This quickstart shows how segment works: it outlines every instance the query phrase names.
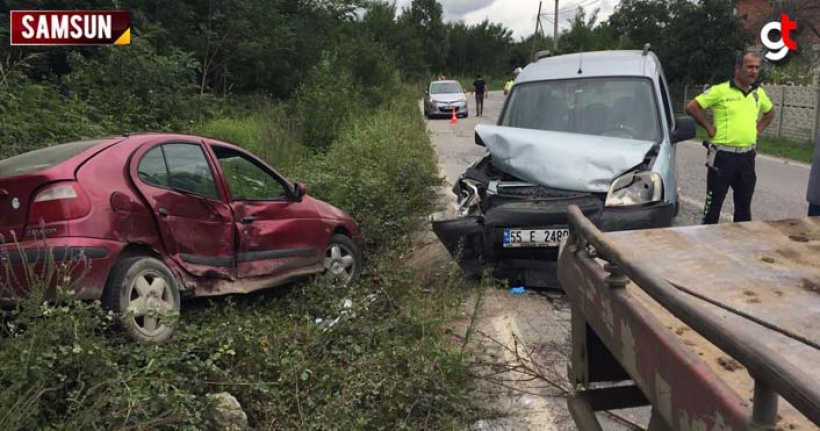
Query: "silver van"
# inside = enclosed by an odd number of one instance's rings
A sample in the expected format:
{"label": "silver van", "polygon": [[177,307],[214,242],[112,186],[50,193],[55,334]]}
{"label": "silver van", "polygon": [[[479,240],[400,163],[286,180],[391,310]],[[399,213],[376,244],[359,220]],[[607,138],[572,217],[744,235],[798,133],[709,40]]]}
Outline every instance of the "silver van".
{"label": "silver van", "polygon": [[566,212],[567,205],[576,204],[601,230],[610,231],[669,227],[678,213],[675,143],[695,137],[695,122],[688,116],[675,118],[669,91],[659,59],[648,47],[643,50],[589,52],[541,58],[527,66],[517,78],[501,112],[497,125],[478,125],[475,129],[475,143],[487,148],[486,153],[463,173],[453,188],[458,204],[457,218],[433,221],[433,230],[468,274],[476,275],[489,268],[498,276],[518,280],[528,285],[552,285],[555,279],[553,269],[561,239],[569,234]]}

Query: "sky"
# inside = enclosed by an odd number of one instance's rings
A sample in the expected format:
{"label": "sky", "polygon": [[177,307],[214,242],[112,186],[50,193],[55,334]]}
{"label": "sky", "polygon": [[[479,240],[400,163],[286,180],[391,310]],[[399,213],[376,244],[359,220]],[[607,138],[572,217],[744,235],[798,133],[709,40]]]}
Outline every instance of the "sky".
{"label": "sky", "polygon": [[[477,24],[488,18],[490,22],[502,24],[513,31],[513,39],[518,40],[534,33],[540,0],[438,0],[444,11],[443,21],[463,21],[467,24]],[[568,28],[567,20],[572,18],[578,5],[584,6],[588,15],[596,8],[600,8],[599,21],[606,19],[620,0],[558,0],[559,16],[559,31]],[[542,9],[542,23],[548,36],[552,36],[553,30],[555,0],[543,0]],[[396,0],[397,9],[401,11],[403,7],[409,7],[411,0]]]}

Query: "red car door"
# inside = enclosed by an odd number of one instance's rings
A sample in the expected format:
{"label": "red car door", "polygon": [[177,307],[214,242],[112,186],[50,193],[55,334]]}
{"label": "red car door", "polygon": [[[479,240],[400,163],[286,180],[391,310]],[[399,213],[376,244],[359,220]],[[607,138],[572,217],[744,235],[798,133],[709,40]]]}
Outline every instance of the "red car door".
{"label": "red car door", "polygon": [[318,216],[315,205],[312,200],[297,201],[290,199],[289,183],[258,159],[238,149],[213,143],[211,147],[230,197],[230,205],[233,210],[238,238],[237,260],[237,277],[244,278],[265,275],[285,275],[321,269],[329,229]]}
{"label": "red car door", "polygon": [[233,216],[231,210],[217,184],[215,171],[209,162],[203,144],[196,142],[164,142],[154,141],[140,147],[132,158],[130,170],[134,183],[148,203],[155,216],[159,229],[161,242],[170,256],[190,273],[199,276],[216,276],[222,278],[231,278],[235,275]]}

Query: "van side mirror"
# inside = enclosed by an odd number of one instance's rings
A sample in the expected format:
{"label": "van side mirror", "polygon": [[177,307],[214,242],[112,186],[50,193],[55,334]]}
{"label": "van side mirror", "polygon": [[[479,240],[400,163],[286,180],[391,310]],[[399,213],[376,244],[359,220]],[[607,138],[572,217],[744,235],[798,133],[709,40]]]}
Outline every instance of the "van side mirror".
{"label": "van side mirror", "polygon": [[684,116],[676,118],[676,124],[675,129],[672,130],[670,135],[672,144],[685,140],[692,139],[696,136],[696,131],[695,122],[693,118],[689,116]]}
{"label": "van side mirror", "polygon": [[479,146],[486,147],[486,145],[481,138],[478,133],[476,133],[474,134],[475,138],[475,144]]}

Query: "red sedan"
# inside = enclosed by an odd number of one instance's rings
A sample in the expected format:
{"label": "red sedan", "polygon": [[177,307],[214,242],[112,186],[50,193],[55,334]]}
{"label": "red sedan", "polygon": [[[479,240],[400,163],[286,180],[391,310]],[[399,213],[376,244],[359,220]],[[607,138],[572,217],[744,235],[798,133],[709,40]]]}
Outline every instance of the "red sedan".
{"label": "red sedan", "polygon": [[50,250],[55,261],[76,261],[79,254],[87,264],[75,295],[81,299],[97,299],[123,316],[124,327],[138,340],[161,341],[171,336],[174,327],[166,317],[180,311],[180,295],[203,296],[244,293],[293,281],[298,278],[323,273],[341,284],[349,284],[359,275],[363,263],[361,237],[357,224],[349,215],[329,204],[306,195],[304,186],[288,180],[253,154],[231,144],[199,136],[147,133],[80,141],[44,148],[0,161],[0,231],[6,239],[0,258],[0,288],[22,294],[27,290],[24,266],[35,264]]}

